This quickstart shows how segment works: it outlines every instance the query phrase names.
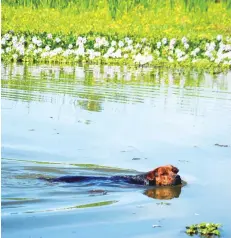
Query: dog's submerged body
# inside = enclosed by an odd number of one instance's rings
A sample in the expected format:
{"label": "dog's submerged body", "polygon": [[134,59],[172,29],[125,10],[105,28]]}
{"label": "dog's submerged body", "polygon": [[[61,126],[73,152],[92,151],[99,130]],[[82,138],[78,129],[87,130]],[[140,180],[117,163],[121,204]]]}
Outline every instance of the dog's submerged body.
{"label": "dog's submerged body", "polygon": [[61,182],[70,183],[83,182],[100,181],[104,181],[115,182],[116,184],[121,183],[135,184],[139,185],[152,186],[173,186],[182,184],[182,182],[181,178],[177,173],[179,172],[178,168],[175,167],[171,165],[166,165],[168,166],[162,166],[155,169],[146,173],[135,175],[134,175],[108,176],[103,177],[101,176],[65,176],[57,178],[49,179],[45,179],[50,181],[51,182]]}

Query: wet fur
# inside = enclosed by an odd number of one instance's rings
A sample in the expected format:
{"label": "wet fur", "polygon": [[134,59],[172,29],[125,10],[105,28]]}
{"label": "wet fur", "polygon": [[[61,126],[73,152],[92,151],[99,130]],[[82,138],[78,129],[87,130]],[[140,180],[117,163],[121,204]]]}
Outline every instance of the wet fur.
{"label": "wet fur", "polygon": [[110,176],[103,176],[65,176],[57,178],[47,179],[45,179],[51,182],[61,182],[70,183],[94,181],[98,180],[99,181],[108,181],[118,183],[124,183],[141,185],[152,186],[169,186],[178,185],[182,184],[182,181],[180,177],[177,173],[179,172],[178,168],[175,167],[171,165],[165,165],[167,166],[162,166],[155,169],[146,173],[136,175],[132,175]]}

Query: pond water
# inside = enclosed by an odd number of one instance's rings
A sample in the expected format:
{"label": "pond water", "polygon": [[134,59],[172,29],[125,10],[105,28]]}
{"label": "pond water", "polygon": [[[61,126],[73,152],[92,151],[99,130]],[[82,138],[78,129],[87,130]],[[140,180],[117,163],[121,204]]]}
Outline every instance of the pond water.
{"label": "pond water", "polygon": [[[231,217],[231,194],[230,189],[231,173],[231,73],[211,75],[204,72],[180,70],[171,70],[154,68],[130,68],[122,66],[102,66],[92,65],[62,66],[36,65],[32,66],[14,65],[2,66],[1,78],[2,116],[2,238],[23,237],[79,237],[83,238],[94,237],[128,238],[167,237],[188,237],[184,232],[185,225],[206,221],[223,224],[222,233],[224,237],[231,237],[230,221]],[[101,175],[132,174],[136,171],[148,171],[158,166],[172,163],[179,168],[181,177],[188,183],[180,190],[168,189],[147,191],[146,187],[104,185],[100,184],[78,184],[50,183],[37,179],[41,177],[57,177],[67,175]]]}

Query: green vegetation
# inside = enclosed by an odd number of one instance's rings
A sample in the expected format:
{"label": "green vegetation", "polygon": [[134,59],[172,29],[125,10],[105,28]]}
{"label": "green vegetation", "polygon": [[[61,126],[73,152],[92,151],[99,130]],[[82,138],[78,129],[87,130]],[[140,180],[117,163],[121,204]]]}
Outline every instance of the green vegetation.
{"label": "green vegetation", "polygon": [[46,63],[84,63],[132,65],[142,65],[146,64],[156,66],[202,68],[217,71],[222,71],[231,67],[231,0],[130,0],[126,1],[110,0],[74,0],[70,1],[50,0],[20,0],[16,1],[4,0],[2,4],[2,31],[4,35],[2,39],[2,58],[3,62]]}
{"label": "green vegetation", "polygon": [[9,30],[13,30],[17,32],[32,32],[34,33],[43,32],[69,34],[71,32],[78,35],[92,33],[97,34],[127,36],[154,38],[159,38],[163,37],[172,38],[179,38],[185,36],[196,40],[204,38],[209,39],[213,39],[217,34],[228,35],[231,33],[231,14],[228,8],[231,4],[231,0],[223,1],[219,3],[215,3],[211,0],[174,0],[167,1],[161,0],[130,0],[126,1],[110,0],[97,0],[54,1],[44,0],[38,1],[32,0],[28,1],[24,0],[14,1],[5,1],[2,1],[2,32],[4,33]]}
{"label": "green vegetation", "polygon": [[220,236],[220,232],[219,229],[221,226],[221,224],[207,223],[199,223],[201,224],[197,224],[189,226],[186,227],[186,233],[191,236],[194,235],[200,235],[204,237]]}

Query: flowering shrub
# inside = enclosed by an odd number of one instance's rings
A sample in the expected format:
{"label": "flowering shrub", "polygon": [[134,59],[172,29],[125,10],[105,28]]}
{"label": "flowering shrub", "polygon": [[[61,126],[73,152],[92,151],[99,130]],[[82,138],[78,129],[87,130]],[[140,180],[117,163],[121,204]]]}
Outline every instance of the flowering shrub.
{"label": "flowering shrub", "polygon": [[185,37],[181,39],[171,39],[165,38],[157,40],[156,39],[136,38],[128,37],[120,38],[116,36],[96,36],[92,34],[77,36],[72,34],[66,35],[43,33],[34,34],[30,33],[16,33],[10,31],[2,36],[1,47],[1,57],[4,62],[55,62],[59,63],[78,62],[111,63],[143,65],[147,65],[188,66],[200,66],[205,68],[214,67],[218,67],[231,68],[231,38],[218,35],[215,40],[210,41],[206,39],[197,41],[191,41]]}

